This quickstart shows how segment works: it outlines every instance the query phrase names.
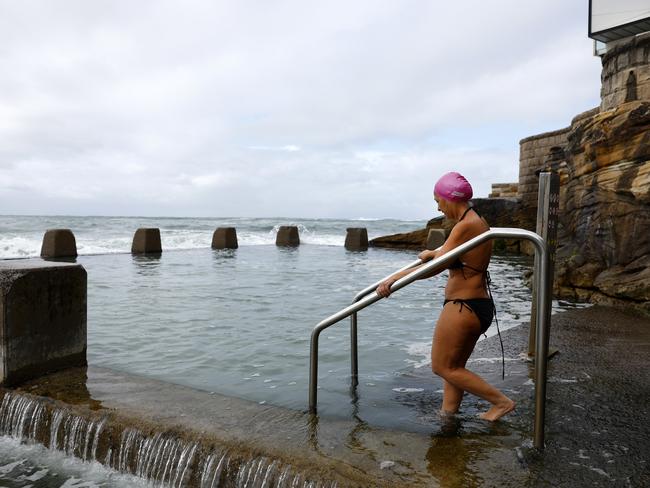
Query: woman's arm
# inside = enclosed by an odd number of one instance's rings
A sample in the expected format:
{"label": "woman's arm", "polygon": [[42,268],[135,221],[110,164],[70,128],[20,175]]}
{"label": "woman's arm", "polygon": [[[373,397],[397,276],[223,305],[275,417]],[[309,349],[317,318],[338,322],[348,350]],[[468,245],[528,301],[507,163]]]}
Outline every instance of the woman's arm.
{"label": "woman's arm", "polygon": [[[418,258],[425,262],[441,256],[469,239],[469,235],[467,231],[467,226],[460,222],[455,225],[446,241],[443,245],[435,250],[426,250],[419,253]],[[394,274],[393,274],[379,285],[375,291],[382,297],[387,297],[391,294],[390,287],[397,281],[403,277],[421,268],[423,264]],[[417,279],[427,279],[438,274],[448,267],[442,268],[435,268],[430,272]]]}

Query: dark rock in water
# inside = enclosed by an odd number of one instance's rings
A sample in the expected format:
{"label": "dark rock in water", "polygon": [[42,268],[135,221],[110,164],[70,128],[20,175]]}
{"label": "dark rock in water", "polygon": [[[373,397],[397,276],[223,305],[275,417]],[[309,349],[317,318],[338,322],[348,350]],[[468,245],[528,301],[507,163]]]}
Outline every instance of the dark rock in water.
{"label": "dark rock in water", "polygon": [[369,241],[369,247],[380,247],[398,249],[424,249],[426,240],[428,235],[428,228],[423,229],[419,229],[415,231],[407,233],[401,233],[375,238]]}
{"label": "dark rock in water", "polygon": [[[430,229],[443,229],[446,239],[457,221],[440,216],[428,221],[425,228],[416,230],[412,232],[379,237],[371,240],[369,246],[401,249],[426,249]],[[492,227],[520,227],[520,208],[519,201],[515,198],[478,198],[472,200],[472,204],[477,211],[488,223]],[[519,247],[516,241],[499,241],[498,247],[505,249],[511,249],[518,252]]]}

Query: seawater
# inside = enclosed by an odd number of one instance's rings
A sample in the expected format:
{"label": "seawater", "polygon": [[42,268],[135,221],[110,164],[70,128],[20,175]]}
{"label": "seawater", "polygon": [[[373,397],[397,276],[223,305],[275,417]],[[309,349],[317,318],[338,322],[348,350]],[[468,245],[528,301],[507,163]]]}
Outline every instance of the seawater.
{"label": "seawater", "polygon": [[[106,217],[4,217],[0,217],[0,258],[7,259],[38,256],[44,231],[49,228],[71,228],[75,235],[80,256],[75,260],[88,271],[88,363],[219,393],[300,410],[307,407],[310,332],[319,321],[348,305],[359,290],[415,259],[418,252],[372,249],[361,253],[343,249],[346,227],[367,227],[370,237],[420,229],[425,222],[294,219],[221,219]],[[428,367],[432,333],[444,299],[445,272],[429,280],[420,281],[359,313],[359,384],[357,401],[350,402],[349,384],[350,366],[349,321],[342,321],[321,334],[319,372],[319,414],[330,416],[359,416],[372,423],[398,429],[411,422],[409,410],[400,405],[401,392],[418,390],[408,381],[412,371]],[[494,256],[490,269],[502,331],[529,319],[531,294],[524,282],[524,273],[533,265],[530,258],[515,256]],[[159,257],[133,256],[128,253],[134,231],[140,227],[160,227],[164,252]],[[210,250],[211,233],[219,226],[236,226],[240,245],[236,250]],[[280,248],[273,245],[279,225],[298,225],[302,244],[297,248]],[[19,468],[18,478],[38,476],[26,454],[4,464],[8,474]],[[75,484],[74,468],[64,484],[49,483],[42,486],[112,486],[111,475],[101,474],[97,483],[85,476],[83,484]],[[0,451],[0,458],[6,459],[9,448]],[[1,448],[9,441],[0,439]],[[487,334],[497,333],[493,326]]]}
{"label": "seawater", "polygon": [[240,246],[273,245],[280,225],[298,225],[302,244],[311,244],[343,246],[347,227],[367,227],[370,238],[394,233],[411,231],[424,226],[425,221],[407,221],[387,219],[361,219],[351,220],[272,218],[181,218],[157,217],[9,216],[0,216],[0,259],[39,256],[44,230],[55,228],[70,228],[75,235],[78,252],[82,255],[130,252],[133,235],[136,229],[149,227],[160,228],[163,248],[168,250],[192,249],[209,247],[214,230],[218,227],[236,227]]}

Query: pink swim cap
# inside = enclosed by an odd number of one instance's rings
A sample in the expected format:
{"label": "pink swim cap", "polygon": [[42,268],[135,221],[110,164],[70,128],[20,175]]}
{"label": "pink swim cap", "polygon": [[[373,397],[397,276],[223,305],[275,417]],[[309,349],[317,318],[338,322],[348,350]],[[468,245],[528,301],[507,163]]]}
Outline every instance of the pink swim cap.
{"label": "pink swim cap", "polygon": [[464,202],[470,200],[474,194],[471,186],[467,180],[460,174],[456,172],[449,172],[442,176],[435,185],[434,190],[434,194],[446,200],[456,202]]}

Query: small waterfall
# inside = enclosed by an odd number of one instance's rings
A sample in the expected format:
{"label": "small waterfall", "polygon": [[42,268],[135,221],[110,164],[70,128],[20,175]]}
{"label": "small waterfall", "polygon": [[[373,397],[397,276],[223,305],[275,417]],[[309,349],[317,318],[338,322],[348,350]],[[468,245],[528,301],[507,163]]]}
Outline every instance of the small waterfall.
{"label": "small waterfall", "polygon": [[11,436],[23,441],[36,442],[86,461],[96,461],[124,473],[130,473],[151,481],[154,486],[177,488],[189,487],[208,488],[337,488],[337,483],[310,480],[290,466],[264,456],[252,456],[242,457],[235,452],[184,440],[170,432],[159,432],[148,434],[136,429],[113,425],[109,417],[89,419],[57,407],[50,401],[6,390],[0,406],[0,434]]}
{"label": "small waterfall", "polygon": [[156,481],[166,486],[177,487],[186,486],[190,467],[193,463],[195,454],[198,448],[198,444],[184,442],[167,434],[157,433],[150,437],[145,436],[141,432],[131,429],[125,429],[122,434],[117,461],[112,467],[120,471],[132,473],[140,477]]}
{"label": "small waterfall", "polygon": [[68,413],[63,410],[57,410],[52,414],[50,430],[50,435],[49,448],[60,450],[71,456],[74,456],[86,461],[95,460],[100,434],[107,419],[101,419],[97,421],[91,421],[79,416]]}
{"label": "small waterfall", "polygon": [[44,423],[45,407],[29,398],[16,395],[6,394],[3,399],[0,409],[0,433],[21,439],[36,440],[38,428]]}
{"label": "small waterfall", "polygon": [[[303,475],[294,472],[291,466],[283,465],[277,461],[265,457],[261,457],[244,460],[232,458],[227,451],[222,453],[213,453],[205,458],[202,467],[199,488],[218,488],[224,486],[233,486],[237,488],[337,488],[337,482],[319,482],[306,480]],[[233,484],[228,484],[228,480],[233,480]]]}

